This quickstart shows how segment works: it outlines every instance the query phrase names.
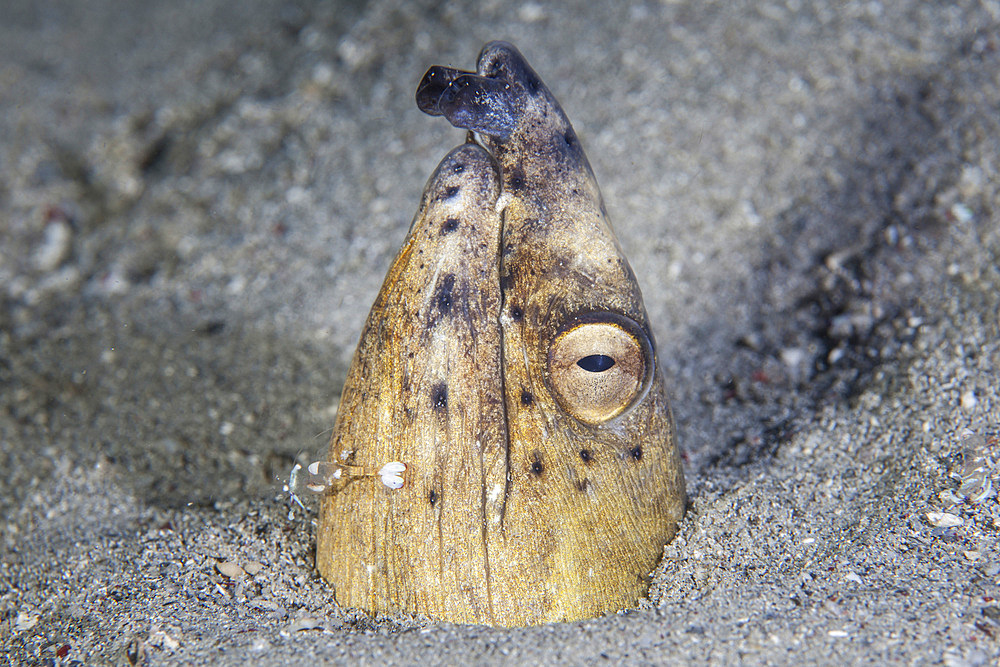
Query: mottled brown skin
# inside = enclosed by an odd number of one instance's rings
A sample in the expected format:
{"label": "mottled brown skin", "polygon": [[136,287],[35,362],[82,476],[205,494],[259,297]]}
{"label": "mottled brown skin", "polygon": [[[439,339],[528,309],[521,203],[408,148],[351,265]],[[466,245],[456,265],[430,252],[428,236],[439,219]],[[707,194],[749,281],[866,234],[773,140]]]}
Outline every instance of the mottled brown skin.
{"label": "mottled brown skin", "polygon": [[[334,588],[338,604],[379,612],[414,612],[449,621],[514,626],[588,618],[635,605],[648,589],[648,578],[683,514],[684,484],[673,424],[639,287],[609,225],[591,168],[562,109],[513,46],[491,42],[480,55],[477,74],[432,67],[417,90],[420,108],[471,131],[470,142],[449,153],[428,182],[418,215],[372,309],[347,380],[328,459],[373,471],[392,460],[406,463],[403,488],[393,490],[368,477],[353,478],[323,498],[317,537],[317,567]],[[638,342],[641,389],[615,417],[594,424],[559,396],[548,363],[559,332],[593,322],[620,323]]]}

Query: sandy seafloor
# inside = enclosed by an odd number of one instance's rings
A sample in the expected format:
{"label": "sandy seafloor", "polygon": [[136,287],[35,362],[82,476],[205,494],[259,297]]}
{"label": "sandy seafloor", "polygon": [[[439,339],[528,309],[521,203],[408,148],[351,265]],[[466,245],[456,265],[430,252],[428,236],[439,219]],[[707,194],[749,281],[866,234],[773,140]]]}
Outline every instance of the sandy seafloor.
{"label": "sandy seafloor", "polygon": [[[985,486],[994,469],[974,470],[973,454],[998,452],[1000,348],[1000,2],[988,1],[518,3],[497,1],[326,3],[299,1],[60,2],[4,1],[0,19],[0,648],[4,664],[664,664],[995,664],[1000,650],[1000,506]],[[431,63],[471,68],[482,43],[499,37],[515,42],[564,105],[593,164],[616,229],[644,291],[685,454],[691,506],[641,608],[584,622],[511,630],[378,617],[338,608],[313,569],[313,514],[290,503],[277,478],[323,453],[361,324],[414,212],[426,177],[463,133],[415,109],[414,86]],[[962,502],[960,483],[985,492]]]}

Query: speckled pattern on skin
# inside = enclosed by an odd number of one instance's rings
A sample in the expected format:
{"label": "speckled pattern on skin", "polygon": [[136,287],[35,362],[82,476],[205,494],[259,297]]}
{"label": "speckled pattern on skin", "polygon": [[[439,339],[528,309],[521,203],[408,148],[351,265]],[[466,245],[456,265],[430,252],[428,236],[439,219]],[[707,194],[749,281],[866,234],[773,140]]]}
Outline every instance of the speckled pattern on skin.
{"label": "speckled pattern on skin", "polygon": [[[390,460],[406,464],[406,480],[400,490],[373,483],[338,484],[323,498],[317,532],[317,565],[341,605],[377,612],[411,612],[455,622],[516,626],[587,618],[635,606],[648,590],[648,578],[684,511],[684,484],[671,415],[640,290],[608,221],[593,173],[570,123],[549,90],[512,45],[495,41],[482,49],[475,74],[436,66],[427,72],[416,92],[420,107],[477,135],[447,155],[428,181],[418,213],[369,316],[343,394],[327,461],[373,471]],[[596,355],[611,365],[594,372],[578,364]]]}
{"label": "speckled pattern on skin", "polygon": [[[995,439],[999,422],[1000,144],[1000,16],[993,2],[564,2],[336,3],[280,0],[143,2],[10,0],[0,21],[0,595],[0,663],[171,664],[195,665],[564,663],[569,664],[992,664],[998,635],[997,499],[956,504],[965,428]],[[690,505],[639,610],[579,622],[513,629],[459,626],[403,616],[373,617],[331,606],[329,587],[314,570],[314,514],[289,502],[277,477],[324,454],[340,391],[367,312],[404,235],[428,172],[465,133],[428,118],[413,106],[413,85],[431,62],[459,66],[495,36],[512,41],[529,57],[574,121],[643,294],[683,449]],[[955,515],[960,526],[931,526],[928,513]],[[229,578],[215,565],[234,561],[247,575]]]}

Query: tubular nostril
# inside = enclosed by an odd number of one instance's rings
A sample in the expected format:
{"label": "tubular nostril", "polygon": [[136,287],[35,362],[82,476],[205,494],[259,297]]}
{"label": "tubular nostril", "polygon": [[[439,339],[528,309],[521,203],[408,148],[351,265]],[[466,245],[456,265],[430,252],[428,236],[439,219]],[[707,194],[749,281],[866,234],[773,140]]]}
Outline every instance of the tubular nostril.
{"label": "tubular nostril", "polygon": [[422,112],[435,116],[444,115],[439,106],[442,96],[454,80],[464,73],[456,69],[439,66],[433,66],[427,70],[418,85],[415,97],[418,107]]}

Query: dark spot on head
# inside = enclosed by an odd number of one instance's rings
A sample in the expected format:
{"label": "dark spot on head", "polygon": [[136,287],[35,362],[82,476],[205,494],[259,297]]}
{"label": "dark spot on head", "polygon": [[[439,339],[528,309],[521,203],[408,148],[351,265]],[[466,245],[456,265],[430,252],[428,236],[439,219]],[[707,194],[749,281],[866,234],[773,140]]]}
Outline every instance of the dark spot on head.
{"label": "dark spot on head", "polygon": [[514,249],[514,247],[512,243],[507,243],[505,246],[503,251],[505,255],[508,254],[512,253]]}
{"label": "dark spot on head", "polygon": [[500,288],[503,290],[507,290],[512,286],[513,282],[513,275],[507,275],[500,278]]}
{"label": "dark spot on head", "polygon": [[451,311],[453,303],[453,293],[455,281],[455,274],[447,274],[440,279],[435,291],[434,302],[441,314],[448,315]]}
{"label": "dark spot on head", "polygon": [[579,492],[584,492],[588,489],[589,485],[589,479],[585,478],[575,482],[577,488]]}
{"label": "dark spot on head", "polygon": [[443,411],[447,410],[448,402],[448,389],[446,383],[442,382],[433,387],[431,395],[431,404],[434,409]]}
{"label": "dark spot on head", "polygon": [[428,494],[428,499],[431,506],[434,506],[438,498],[438,495],[434,489],[431,489]]}
{"label": "dark spot on head", "polygon": [[448,218],[443,224],[441,228],[441,234],[444,235],[452,232],[456,230],[460,224],[458,218]]}
{"label": "dark spot on head", "polygon": [[464,163],[458,162],[453,165],[453,172],[456,173],[461,173],[464,171],[465,167]]}
{"label": "dark spot on head", "polygon": [[510,316],[513,320],[517,321],[521,321],[523,318],[523,312],[521,308],[513,305],[510,309]]}
{"label": "dark spot on head", "polygon": [[532,405],[534,401],[534,398],[531,392],[527,391],[526,389],[522,389],[521,396],[520,400],[522,405],[527,407]]}
{"label": "dark spot on head", "polygon": [[531,454],[532,461],[530,467],[532,473],[536,475],[541,475],[544,469],[543,465],[541,461],[541,454],[536,450]]}
{"label": "dark spot on head", "polygon": [[443,191],[441,198],[444,199],[449,199],[457,195],[461,188],[460,186],[449,186]]}
{"label": "dark spot on head", "polygon": [[516,192],[524,188],[525,182],[525,177],[523,172],[520,168],[516,168],[512,171],[508,181],[508,185],[509,189]]}
{"label": "dark spot on head", "polygon": [[577,140],[574,132],[572,128],[569,128],[563,135],[563,140],[567,146],[573,146]]}
{"label": "dark spot on head", "polygon": [[637,446],[631,449],[629,453],[632,458],[637,461],[641,460],[643,455],[642,446]]}
{"label": "dark spot on head", "polygon": [[593,456],[589,449],[581,449],[579,453],[581,458],[584,463],[588,463],[592,460]]}

